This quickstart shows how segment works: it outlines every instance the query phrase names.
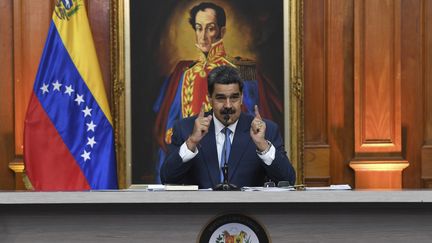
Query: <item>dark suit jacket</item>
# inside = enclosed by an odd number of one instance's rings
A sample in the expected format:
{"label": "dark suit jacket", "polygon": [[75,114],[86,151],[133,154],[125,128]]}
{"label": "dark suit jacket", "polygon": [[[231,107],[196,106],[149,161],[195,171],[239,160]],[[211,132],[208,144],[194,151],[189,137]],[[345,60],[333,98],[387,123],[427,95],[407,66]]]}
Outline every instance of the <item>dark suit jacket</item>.
{"label": "dark suit jacket", "polygon": [[[270,141],[276,149],[275,158],[270,166],[266,165],[259,157],[256,152],[256,146],[250,136],[250,126],[254,117],[241,113],[232,144],[228,165],[229,182],[240,187],[247,186],[262,186],[268,177],[276,183],[281,180],[288,181],[293,185],[295,181],[295,172],[285,152],[282,139],[277,126],[274,122],[266,120],[266,139]],[[196,116],[178,121],[173,128],[172,142],[168,147],[168,153],[161,170],[161,181],[165,184],[197,184],[201,188],[211,188],[220,183],[220,174],[214,127],[214,122],[212,121],[208,132],[199,143],[197,147],[199,152],[193,159],[184,163],[179,155],[179,148],[192,133]]]}

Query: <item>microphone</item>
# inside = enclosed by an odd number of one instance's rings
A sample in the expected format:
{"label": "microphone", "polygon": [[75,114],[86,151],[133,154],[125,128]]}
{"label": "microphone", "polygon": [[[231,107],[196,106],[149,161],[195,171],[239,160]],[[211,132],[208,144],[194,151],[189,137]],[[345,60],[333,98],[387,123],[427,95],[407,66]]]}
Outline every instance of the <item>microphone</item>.
{"label": "microphone", "polygon": [[[227,159],[225,159],[222,169],[223,175],[223,183],[218,184],[212,189],[215,191],[238,191],[241,189],[236,186],[236,185],[229,183],[228,176],[228,163]],[[236,112],[231,108],[226,108],[220,112],[224,115],[224,121],[225,129],[227,129],[228,123],[229,117],[230,119],[230,114],[234,114]],[[225,153],[225,158],[228,158],[228,157]]]}

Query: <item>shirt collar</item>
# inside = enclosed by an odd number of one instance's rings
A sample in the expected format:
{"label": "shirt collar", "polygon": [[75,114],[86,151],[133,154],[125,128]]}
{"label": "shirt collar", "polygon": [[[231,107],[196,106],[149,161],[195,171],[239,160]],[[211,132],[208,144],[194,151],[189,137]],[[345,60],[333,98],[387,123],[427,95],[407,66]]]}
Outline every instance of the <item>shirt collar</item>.
{"label": "shirt collar", "polygon": [[[217,119],[213,111],[213,118],[214,116],[213,122],[214,120],[215,130],[216,136],[218,135],[225,126]],[[231,133],[234,133],[237,125],[238,123],[238,119],[237,121],[227,127],[233,132]]]}

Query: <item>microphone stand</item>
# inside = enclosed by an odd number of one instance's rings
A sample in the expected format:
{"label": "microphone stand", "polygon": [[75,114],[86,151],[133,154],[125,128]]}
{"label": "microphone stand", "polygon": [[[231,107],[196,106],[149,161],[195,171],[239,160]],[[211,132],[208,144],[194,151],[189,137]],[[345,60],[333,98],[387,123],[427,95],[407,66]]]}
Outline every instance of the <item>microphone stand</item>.
{"label": "microphone stand", "polygon": [[[228,164],[227,157],[225,154],[225,160],[222,168],[223,176],[223,183],[220,183],[213,187],[212,190],[217,191],[240,191],[240,189],[239,187],[233,184],[229,183],[228,174]],[[227,124],[229,117],[228,111],[225,112],[227,112],[224,116],[225,124]],[[224,127],[227,128],[227,126]]]}

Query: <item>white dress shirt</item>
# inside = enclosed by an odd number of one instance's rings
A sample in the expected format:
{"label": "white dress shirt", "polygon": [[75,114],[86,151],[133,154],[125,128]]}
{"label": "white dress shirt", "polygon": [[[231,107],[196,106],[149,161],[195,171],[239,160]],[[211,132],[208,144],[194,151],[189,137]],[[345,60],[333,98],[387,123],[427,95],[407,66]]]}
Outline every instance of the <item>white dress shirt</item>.
{"label": "white dress shirt", "polygon": [[[213,119],[215,127],[215,134],[217,150],[218,160],[220,163],[221,159],[222,150],[225,139],[225,134],[221,130],[226,127],[216,118],[213,113]],[[198,153],[198,148],[194,151],[189,150],[185,141],[181,146],[179,151],[179,155],[182,159],[183,162],[187,162],[194,158]],[[263,155],[257,154],[263,161],[267,165],[271,165],[275,157],[275,148],[272,144],[269,151]],[[231,144],[232,144],[236,130],[236,127],[238,123],[238,119],[236,122],[228,126],[232,133],[230,135]]]}

